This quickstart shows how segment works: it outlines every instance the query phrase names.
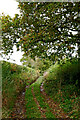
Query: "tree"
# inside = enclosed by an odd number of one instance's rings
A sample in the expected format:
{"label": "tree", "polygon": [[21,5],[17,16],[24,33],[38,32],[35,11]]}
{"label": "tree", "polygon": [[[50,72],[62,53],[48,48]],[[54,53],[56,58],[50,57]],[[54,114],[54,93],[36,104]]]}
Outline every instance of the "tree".
{"label": "tree", "polygon": [[[19,50],[21,46],[22,51],[24,51],[25,55],[35,58],[35,56],[39,57],[46,58],[48,57],[50,60],[54,60],[56,55],[58,59],[59,58],[62,58],[64,55],[72,57],[72,53],[74,52],[75,46],[76,45],[78,45],[78,57],[80,56],[79,51],[80,51],[79,44],[80,43],[79,36],[79,31],[78,33],[79,27],[79,21],[80,23],[79,14],[79,4],[80,2],[74,3],[68,2],[70,3],[58,3],[52,2],[54,3],[40,2],[42,3],[35,2],[31,3],[21,2],[18,7],[19,7],[21,13],[20,17],[18,14],[15,14],[15,16],[13,19],[12,17],[3,15],[2,18],[2,32],[3,40],[2,47],[5,52],[3,53],[7,54],[14,51],[12,49],[15,43],[17,47],[17,50]],[[72,31],[76,31],[77,33],[75,36],[72,32]]]}
{"label": "tree", "polygon": [[19,61],[22,62],[23,65],[26,66],[34,68],[35,64],[34,60],[27,56],[25,56],[23,55],[22,59]]}
{"label": "tree", "polygon": [[42,59],[35,56],[35,60],[34,60],[27,56],[23,54],[23,56],[21,60],[20,60],[22,63],[24,65],[38,70],[42,73],[47,69],[53,64],[52,61],[51,61],[48,59]]}

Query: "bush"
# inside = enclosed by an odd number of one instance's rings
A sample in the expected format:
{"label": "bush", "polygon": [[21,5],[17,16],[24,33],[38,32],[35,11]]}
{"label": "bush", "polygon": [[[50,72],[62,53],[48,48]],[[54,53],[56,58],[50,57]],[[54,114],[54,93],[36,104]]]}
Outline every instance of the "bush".
{"label": "bush", "polygon": [[59,73],[58,75],[59,70],[57,69],[59,69],[59,65],[58,64],[54,64],[56,65],[51,66],[48,71],[48,77],[46,77],[46,80],[44,75],[45,82],[44,86],[48,95],[49,94],[52,95],[50,94],[54,95],[59,89],[59,75],[58,77]]}
{"label": "bush", "polygon": [[56,64],[50,67],[48,71],[49,73],[47,78],[45,79],[44,77],[45,81],[45,85],[44,85],[47,92],[48,93],[52,92],[53,96],[54,94],[54,93],[60,89],[61,91],[61,87],[65,85],[75,85],[76,87],[75,86],[76,89],[75,90],[78,94],[79,88],[79,83],[80,79],[79,81],[80,77],[79,79],[80,71],[80,63],[76,60],[74,61],[73,59],[72,61],[68,61],[64,64],[60,65],[62,64]]}
{"label": "bush", "polygon": [[23,89],[26,85],[27,84],[29,84],[33,81],[39,76],[39,72],[33,69],[24,67],[16,64],[11,63],[4,61],[2,63],[2,86],[3,102],[3,106],[5,106],[10,109],[12,109],[16,98],[17,96]]}
{"label": "bush", "polygon": [[22,81],[24,80],[20,81],[20,76],[22,67],[18,65],[14,64],[4,61],[2,63],[2,87],[3,101],[3,106],[6,106],[8,108],[12,109],[12,108],[14,104],[14,102],[17,96],[22,89],[23,89],[24,85],[24,81]]}
{"label": "bush", "polygon": [[60,72],[61,76],[62,80],[63,78],[62,84],[77,84],[78,86],[77,82],[79,79],[80,69],[80,65],[78,61],[73,61],[71,62],[70,61],[66,62],[62,67],[61,65],[61,71],[60,69],[61,73]]}
{"label": "bush", "polygon": [[45,80],[45,76],[44,78],[44,88],[47,94],[51,96],[50,97],[54,99],[54,101],[59,103],[60,107],[63,108],[64,112],[67,112],[65,113],[69,114],[70,118],[79,118],[79,114],[78,111],[79,107],[80,91],[80,77],[79,79],[80,71],[80,62],[77,60],[68,61],[70,60],[66,61],[66,63],[60,64],[56,64],[52,66],[48,69],[48,75]]}

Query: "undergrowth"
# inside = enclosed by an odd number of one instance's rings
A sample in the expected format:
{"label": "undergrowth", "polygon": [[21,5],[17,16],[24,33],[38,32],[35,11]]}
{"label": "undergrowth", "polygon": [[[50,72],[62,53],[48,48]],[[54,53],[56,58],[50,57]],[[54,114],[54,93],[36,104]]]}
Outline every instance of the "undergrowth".
{"label": "undergrowth", "polygon": [[69,114],[70,118],[78,118],[80,117],[79,114],[79,108],[80,92],[79,78],[80,70],[80,62],[79,64],[78,60],[73,60],[71,61],[66,61],[65,63],[59,64],[57,63],[49,68],[47,71],[48,71],[48,76],[44,78],[45,84],[44,82],[44,87],[47,94],[57,102],[59,103],[61,108],[63,108],[64,112]]}
{"label": "undergrowth", "polygon": [[[17,97],[20,93],[25,87],[27,83],[28,85],[38,77],[39,75],[38,71],[33,70],[35,69],[28,68],[15,64],[4,61],[2,63],[2,95],[3,93],[2,103],[3,107],[2,111],[3,115],[2,113],[3,116],[1,117],[5,118],[9,116],[8,114],[12,111],[15,101]],[[8,111],[8,113],[6,116],[6,111]]]}

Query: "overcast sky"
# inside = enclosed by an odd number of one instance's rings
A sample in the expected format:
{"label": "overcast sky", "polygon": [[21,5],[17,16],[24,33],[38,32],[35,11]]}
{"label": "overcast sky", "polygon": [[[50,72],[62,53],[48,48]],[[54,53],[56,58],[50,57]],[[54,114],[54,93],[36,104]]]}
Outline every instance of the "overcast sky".
{"label": "overcast sky", "polygon": [[[19,13],[19,9],[17,9],[18,7],[18,2],[15,1],[17,0],[0,0],[0,15],[3,13],[7,15],[8,13],[11,17],[15,17],[13,16],[17,13]],[[20,61],[20,60],[22,57],[23,52],[19,51],[17,53],[16,48],[14,45],[14,52],[11,56],[11,60],[7,60],[14,63],[21,64]],[[1,58],[0,58],[1,61],[3,59]],[[15,61],[16,62],[13,61],[14,59]]]}
{"label": "overcast sky", "polygon": [[11,17],[15,17],[13,16],[17,13],[19,13],[19,9],[17,9],[18,7],[18,2],[15,1],[17,0],[0,0],[0,15],[3,11],[5,14],[9,14]]}

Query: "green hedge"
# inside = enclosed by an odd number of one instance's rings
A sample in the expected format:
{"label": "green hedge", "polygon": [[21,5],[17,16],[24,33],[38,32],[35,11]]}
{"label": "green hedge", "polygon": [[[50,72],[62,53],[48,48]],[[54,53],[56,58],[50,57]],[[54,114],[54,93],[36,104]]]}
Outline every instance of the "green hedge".
{"label": "green hedge", "polygon": [[60,89],[61,89],[61,86],[67,85],[71,84],[69,85],[75,85],[77,91],[79,88],[79,81],[80,77],[79,79],[80,71],[80,62],[79,64],[78,60],[73,60],[71,61],[67,61],[66,63],[62,64],[56,64],[50,67],[48,71],[49,73],[48,77],[45,79],[45,85],[44,85],[46,90],[48,94],[55,93]]}
{"label": "green hedge", "polygon": [[79,118],[79,111],[78,113],[79,108],[80,92],[80,77],[79,79],[80,71],[80,63],[77,59],[75,60],[69,61],[69,60],[62,64],[56,64],[50,67],[48,71],[49,73],[47,77],[46,76],[46,80],[44,77],[45,84],[44,82],[44,88],[46,92],[54,101],[59,103],[60,107],[63,108],[64,112],[68,114],[69,114],[70,118]]}

